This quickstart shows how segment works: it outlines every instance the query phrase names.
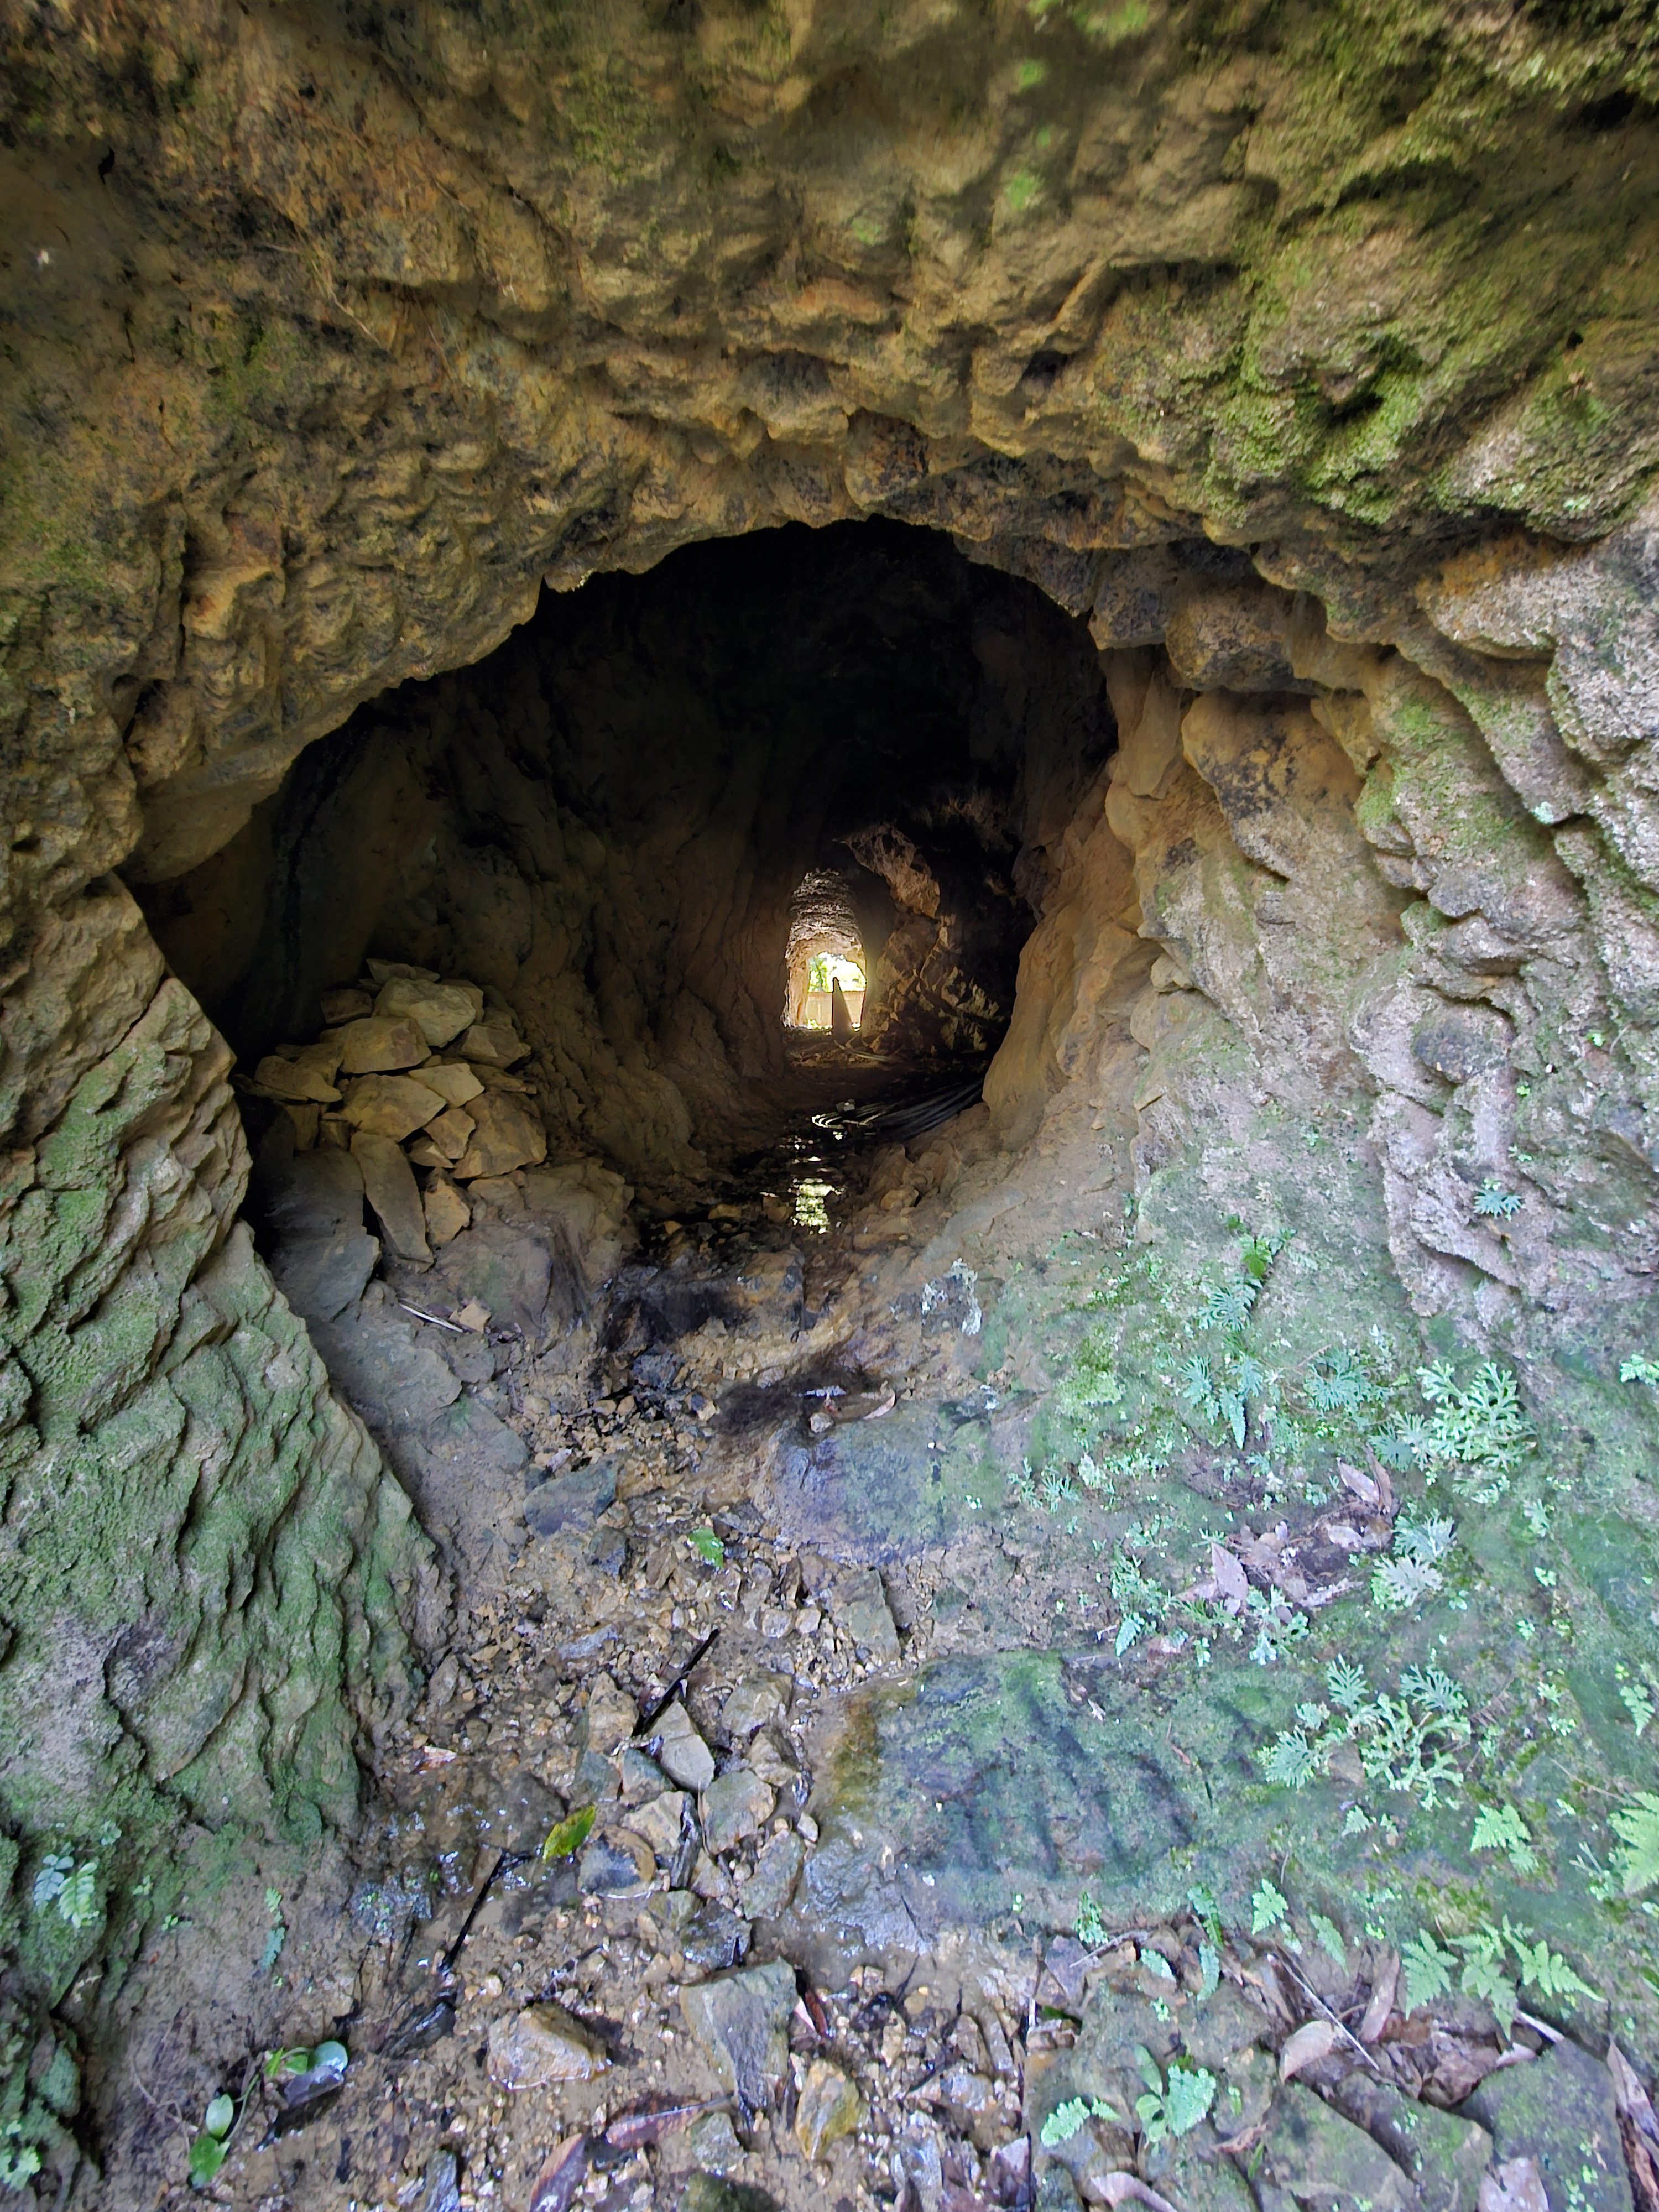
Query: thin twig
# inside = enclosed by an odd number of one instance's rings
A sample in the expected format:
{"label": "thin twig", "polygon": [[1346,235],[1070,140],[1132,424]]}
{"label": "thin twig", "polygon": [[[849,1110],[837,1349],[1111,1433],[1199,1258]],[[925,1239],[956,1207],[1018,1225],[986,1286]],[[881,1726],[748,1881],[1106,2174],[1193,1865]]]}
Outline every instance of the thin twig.
{"label": "thin twig", "polygon": [[403,1301],[398,1301],[399,1308],[425,1322],[457,1334],[468,1333],[454,1322],[425,1312]]}
{"label": "thin twig", "polygon": [[1275,1952],[1269,1954],[1276,1967],[1282,1968],[1316,2010],[1359,2055],[1368,2066],[1381,2075],[1382,2069],[1364,2045],[1346,2027],[1340,2017],[1279,1954]]}
{"label": "thin twig", "polygon": [[718,1626],[698,1645],[671,1680],[666,1689],[641,1717],[635,1732],[636,1737],[643,1735],[687,1686],[690,1677],[714,1644],[720,1632]]}

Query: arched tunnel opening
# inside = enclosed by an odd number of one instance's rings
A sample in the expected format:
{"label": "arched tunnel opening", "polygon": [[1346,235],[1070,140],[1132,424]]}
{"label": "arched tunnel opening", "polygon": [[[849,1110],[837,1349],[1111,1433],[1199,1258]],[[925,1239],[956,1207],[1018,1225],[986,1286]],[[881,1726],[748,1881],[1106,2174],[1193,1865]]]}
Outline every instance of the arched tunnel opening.
{"label": "arched tunnel opening", "polygon": [[[842,873],[829,869],[812,869],[804,877],[790,902],[784,1018],[786,1028],[830,1030],[838,1042],[846,1042],[861,1021],[870,976],[850,883]],[[839,986],[842,1000],[838,1010],[836,995]]]}
{"label": "arched tunnel opening", "polygon": [[873,1161],[972,1109],[1014,1012],[1019,957],[1042,907],[1049,838],[1111,758],[1116,734],[1102,659],[1086,628],[1025,581],[973,563],[937,534],[878,523],[776,532],[685,549],[639,578],[606,578],[555,598],[485,661],[374,702],[302,757],[240,834],[196,870],[140,888],[158,944],[237,1051],[243,1118],[254,1161],[249,1218],[277,1283],[464,1574],[500,1571],[551,1506],[522,1492],[576,1452],[554,1416],[520,1418],[514,1362],[540,1363],[530,1401],[636,1399],[639,1375],[672,1374],[680,1339],[743,1308],[745,1264],[784,1282],[789,1328],[769,1364],[799,1389],[862,1386],[858,1364],[819,1376],[802,1343],[803,1252],[862,1190]]}
{"label": "arched tunnel opening", "polygon": [[[640,578],[607,577],[543,606],[508,642],[477,667],[377,700],[302,758],[240,834],[198,869],[140,890],[159,943],[231,1042],[246,1071],[341,1026],[324,993],[377,983],[365,959],[465,979],[516,1022],[551,1130],[647,1184],[670,1185],[710,1155],[726,1158],[788,1093],[776,1004],[793,994],[805,1021],[813,959],[859,977],[860,1037],[889,1080],[983,1069],[1006,1030],[1042,860],[1032,823],[1097,771],[1113,739],[1103,676],[1087,629],[1024,581],[974,566],[938,535],[877,523],[777,532],[689,548]],[[816,884],[823,912],[802,914],[801,886]]]}
{"label": "arched tunnel opening", "polygon": [[1651,8],[967,4],[965,0],[188,10],[0,17],[0,2199],[31,2207],[696,2212],[1297,2212],[1659,2205],[1659,643]]}

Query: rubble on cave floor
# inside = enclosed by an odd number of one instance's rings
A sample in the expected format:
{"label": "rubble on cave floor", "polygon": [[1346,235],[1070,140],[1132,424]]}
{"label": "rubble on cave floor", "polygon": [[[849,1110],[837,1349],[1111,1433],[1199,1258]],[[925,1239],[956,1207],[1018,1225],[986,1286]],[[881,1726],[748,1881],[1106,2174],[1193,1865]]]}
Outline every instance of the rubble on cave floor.
{"label": "rubble on cave floor", "polygon": [[[869,1156],[841,1227],[814,1240],[751,1189],[646,1226],[574,1358],[473,1272],[386,1270],[375,1288],[518,1453],[510,1474],[483,1484],[495,1541],[461,1563],[456,1634],[417,1713],[381,1747],[381,1833],[345,1942],[359,1962],[349,2079],[337,2100],[293,2134],[233,2145],[223,2193],[250,2206],[690,2206],[706,2212],[836,2202],[927,2212],[1146,2201],[1188,2211],[1369,2202],[1408,2207],[1535,2205],[1563,2129],[1583,2142],[1583,2203],[1623,2209],[1650,2139],[1640,2084],[1529,2009],[1503,2023],[1376,1930],[1288,1908],[1270,1793],[1239,1790],[1240,1721],[1273,1677],[1244,1647],[1292,1635],[1389,1554],[1399,1503],[1385,1472],[1352,1468],[1329,1498],[1237,1494],[1233,1533],[1215,1541],[1213,1483],[1148,1488],[1185,1609],[1216,1631],[1207,1667],[1147,1579],[1130,1589],[1095,1502],[991,1514],[987,1456],[1018,1445],[1018,1350],[981,1357],[979,1281],[959,1266],[902,1293],[905,1264],[932,1251],[926,1164],[897,1148]],[[554,1232],[531,1172],[473,1202],[496,1285],[521,1286]]]}

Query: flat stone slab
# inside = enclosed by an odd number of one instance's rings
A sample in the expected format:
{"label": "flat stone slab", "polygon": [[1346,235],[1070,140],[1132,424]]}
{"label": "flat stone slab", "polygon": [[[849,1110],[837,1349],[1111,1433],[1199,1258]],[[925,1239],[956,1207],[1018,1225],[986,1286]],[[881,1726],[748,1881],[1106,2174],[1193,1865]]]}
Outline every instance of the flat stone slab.
{"label": "flat stone slab", "polygon": [[842,1926],[876,1948],[914,1943],[950,1927],[985,1927],[1006,1917],[1018,1897],[1032,1924],[1070,1925],[1082,1887],[1091,1885],[1109,1921],[1115,1910],[1127,1923],[1177,1905],[1191,1880],[1189,1851],[1219,1840],[1199,1762],[1176,1755],[1167,1719],[1132,1682],[1101,1680],[1056,1652],[1019,1651],[939,1661],[910,1681],[873,1686],[846,1700],[839,1734],[821,1752],[811,1808],[822,1829],[794,1908],[805,1922]]}
{"label": "flat stone slab", "polygon": [[756,2110],[765,2108],[787,2067],[787,2025],[797,1999],[794,1970],[781,1960],[715,1976],[681,1992],[681,2005],[686,2021],[724,2087]]}
{"label": "flat stone slab", "polygon": [[524,1514],[526,1525],[536,1537],[547,1537],[572,1531],[588,1532],[617,1498],[617,1467],[611,1460],[600,1460],[539,1484],[525,1501]]}
{"label": "flat stone slab", "polygon": [[436,1419],[459,1396],[462,1385],[430,1341],[430,1334],[394,1309],[369,1305],[356,1308],[323,1325],[313,1325],[314,1337],[332,1378],[363,1419],[381,1435],[414,1428]]}
{"label": "flat stone slab", "polygon": [[421,1196],[408,1161],[399,1146],[388,1138],[361,1128],[353,1134],[351,1154],[362,1174],[364,1192],[393,1253],[404,1261],[424,1266],[430,1259]]}
{"label": "flat stone slab", "polygon": [[760,1832],[771,1815],[775,1801],[774,1793],[750,1767],[738,1765],[712,1780],[703,1791],[702,1811],[706,1849],[715,1856],[733,1850],[738,1842]]}
{"label": "flat stone slab", "polygon": [[609,2063],[600,2045],[568,2013],[553,2002],[528,2006],[521,2013],[492,2025],[489,2039],[489,2069],[491,2080],[508,2090],[531,2089],[553,2082],[588,2081],[606,2069]]}
{"label": "flat stone slab", "polygon": [[959,1420],[949,1404],[919,1400],[902,1402],[883,1419],[848,1423],[813,1441],[786,1443],[775,1457],[769,1503],[787,1541],[821,1551],[828,1556],[878,1566],[915,1556],[927,1547],[949,1544],[1001,1506],[1006,1487],[995,1463],[988,1422]]}
{"label": "flat stone slab", "polygon": [[[539,1344],[549,1324],[550,1287],[554,1267],[548,1236],[532,1228],[496,1223],[460,1230],[444,1247],[439,1264],[440,1275],[453,1310],[474,1299],[500,1324],[517,1323],[529,1341]],[[568,1317],[561,1306],[560,1321]]]}

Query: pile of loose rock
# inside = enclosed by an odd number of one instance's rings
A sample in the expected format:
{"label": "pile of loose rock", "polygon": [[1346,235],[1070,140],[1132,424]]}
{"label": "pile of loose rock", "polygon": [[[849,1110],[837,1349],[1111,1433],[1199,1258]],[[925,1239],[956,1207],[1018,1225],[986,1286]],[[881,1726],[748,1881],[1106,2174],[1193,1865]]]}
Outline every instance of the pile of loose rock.
{"label": "pile of loose rock", "polygon": [[402,963],[370,960],[361,984],[328,989],[322,994],[323,1033],[307,1045],[283,1044],[261,1060],[245,1090],[277,1103],[292,1121],[296,1150],[334,1147],[351,1152],[391,1252],[404,1261],[422,1266],[469,1224],[472,1211],[459,1186],[538,1164],[546,1158],[547,1139],[529,1082],[511,1072],[530,1055],[510,1010],[478,985]]}

